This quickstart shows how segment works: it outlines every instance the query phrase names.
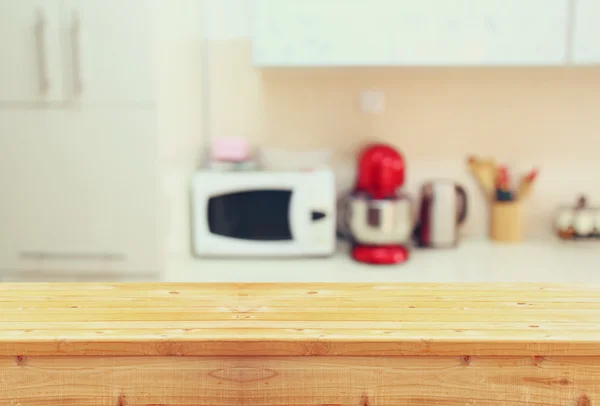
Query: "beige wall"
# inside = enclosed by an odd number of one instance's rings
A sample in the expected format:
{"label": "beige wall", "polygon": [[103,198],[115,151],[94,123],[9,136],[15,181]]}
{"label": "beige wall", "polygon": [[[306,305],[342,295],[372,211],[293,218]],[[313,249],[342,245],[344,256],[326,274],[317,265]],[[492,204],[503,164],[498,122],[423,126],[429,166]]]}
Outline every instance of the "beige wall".
{"label": "beige wall", "polygon": [[[464,165],[465,157],[470,153],[494,157],[524,171],[535,165],[541,166],[542,172],[533,197],[526,204],[528,236],[548,235],[556,206],[571,203],[578,194],[584,192],[600,204],[600,181],[594,175],[600,168],[600,68],[511,68],[421,68],[351,69],[296,69],[258,70],[251,65],[251,42],[247,40],[211,41],[209,46],[211,95],[211,135],[244,135],[258,146],[272,146],[296,149],[329,148],[336,158],[334,164],[340,179],[340,187],[348,186],[351,182],[354,157],[361,146],[372,140],[388,141],[404,153],[408,163],[408,189],[416,196],[419,184],[428,179],[444,177],[455,179],[468,187],[472,200],[472,213],[464,232],[473,236],[484,236],[487,226],[487,212],[480,195]],[[370,88],[385,90],[387,106],[383,114],[375,116],[363,113],[357,108],[360,90]]]}
{"label": "beige wall", "polygon": [[[582,159],[595,159],[598,153],[591,146],[596,141],[600,147],[600,69],[458,68],[315,69],[284,69],[260,71],[252,67],[250,41],[214,41],[210,45],[212,133],[224,135],[244,135],[261,144],[306,148],[328,146],[345,158],[354,155],[355,148],[367,139],[376,138],[390,142],[404,151],[409,159],[454,159],[463,156],[468,151],[526,160],[565,159],[567,153]],[[357,106],[359,91],[370,88],[383,89],[387,96],[387,107],[385,113],[374,117],[360,112]]]}

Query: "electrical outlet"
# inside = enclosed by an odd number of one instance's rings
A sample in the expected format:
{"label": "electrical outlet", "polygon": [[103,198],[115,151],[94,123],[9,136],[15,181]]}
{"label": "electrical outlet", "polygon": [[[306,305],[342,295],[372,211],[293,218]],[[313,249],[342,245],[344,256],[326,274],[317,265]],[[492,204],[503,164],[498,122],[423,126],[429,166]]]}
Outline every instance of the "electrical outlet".
{"label": "electrical outlet", "polygon": [[385,109],[385,93],[380,90],[374,90],[363,90],[360,94],[360,107],[362,112],[372,114],[378,114],[382,113]]}

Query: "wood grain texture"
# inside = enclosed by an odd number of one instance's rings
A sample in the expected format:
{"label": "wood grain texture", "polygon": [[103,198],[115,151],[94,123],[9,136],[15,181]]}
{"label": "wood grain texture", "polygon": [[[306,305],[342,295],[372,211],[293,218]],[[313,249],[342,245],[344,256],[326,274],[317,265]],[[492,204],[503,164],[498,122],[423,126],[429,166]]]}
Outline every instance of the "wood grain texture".
{"label": "wood grain texture", "polygon": [[35,358],[23,357],[21,358],[0,358],[0,405],[31,406],[131,406],[135,405],[152,406],[200,406],[221,405],[228,406],[239,405],[242,398],[239,385],[236,384],[237,362],[225,359],[169,357],[51,357]]}
{"label": "wood grain texture", "polygon": [[600,285],[468,284],[188,284],[166,283],[128,284],[20,284],[0,283],[0,356],[52,356],[57,355],[98,356],[412,356],[600,356]]}
{"label": "wood grain texture", "polygon": [[215,405],[284,406],[509,405],[587,406],[600,403],[600,286],[530,285],[472,285],[401,284],[395,285],[289,284],[0,284],[0,406],[210,406]]}
{"label": "wood grain texture", "polygon": [[600,357],[414,357],[319,357],[251,358],[155,357],[42,357],[0,358],[0,404],[16,406],[241,406],[322,406],[326,405],[353,406],[442,405],[525,406],[587,406],[600,402]]}

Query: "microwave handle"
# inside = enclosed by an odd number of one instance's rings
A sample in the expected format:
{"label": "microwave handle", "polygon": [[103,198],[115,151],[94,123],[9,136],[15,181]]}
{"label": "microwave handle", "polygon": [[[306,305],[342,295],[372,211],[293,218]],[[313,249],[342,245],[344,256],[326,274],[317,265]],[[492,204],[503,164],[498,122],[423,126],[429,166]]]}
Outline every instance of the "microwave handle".
{"label": "microwave handle", "polygon": [[291,195],[288,214],[288,220],[290,232],[292,236],[292,241],[299,241],[299,239],[302,235],[302,225],[303,219],[306,219],[310,214],[306,209],[302,207],[302,202],[298,199],[301,197],[301,193],[298,193],[298,189],[294,188]]}

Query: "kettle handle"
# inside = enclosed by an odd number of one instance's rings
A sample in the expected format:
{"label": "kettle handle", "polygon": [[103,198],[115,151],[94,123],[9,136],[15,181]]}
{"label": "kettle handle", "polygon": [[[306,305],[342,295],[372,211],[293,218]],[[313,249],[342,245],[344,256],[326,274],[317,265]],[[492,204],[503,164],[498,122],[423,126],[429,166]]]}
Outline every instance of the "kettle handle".
{"label": "kettle handle", "polygon": [[460,196],[462,200],[462,209],[458,216],[458,223],[459,225],[463,223],[466,219],[468,211],[468,198],[467,194],[465,190],[462,186],[457,185],[456,188],[457,192]]}
{"label": "kettle handle", "polygon": [[351,191],[347,191],[337,199],[336,206],[337,215],[336,218],[336,235],[338,239],[351,242],[352,238],[349,225],[350,208],[349,208],[351,197]]}

